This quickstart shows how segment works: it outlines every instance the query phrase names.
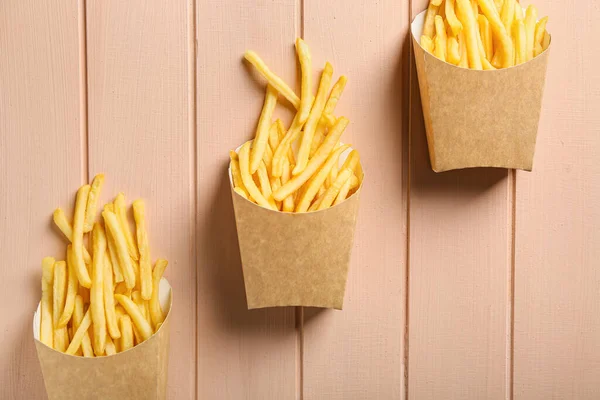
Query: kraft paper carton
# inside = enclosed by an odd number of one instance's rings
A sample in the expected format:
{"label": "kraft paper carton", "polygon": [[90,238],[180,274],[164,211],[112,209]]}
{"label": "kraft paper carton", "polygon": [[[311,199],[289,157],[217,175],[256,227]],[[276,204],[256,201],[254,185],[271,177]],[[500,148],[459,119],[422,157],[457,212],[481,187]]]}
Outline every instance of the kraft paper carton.
{"label": "kraft paper carton", "polygon": [[171,288],[167,280],[163,278],[160,283],[159,294],[162,308],[168,312],[163,324],[157,332],[147,340],[127,351],[110,356],[91,358],[67,355],[51,348],[39,341],[40,325],[40,305],[34,315],[33,326],[35,343],[49,400],[73,400],[90,399],[132,400],[139,399],[150,400],[166,398],[171,300]]}
{"label": "kraft paper carton", "polygon": [[411,29],[430,158],[433,170],[437,172],[472,167],[500,167],[532,171],[534,155],[549,53],[549,49],[526,63],[511,68],[488,71],[479,71],[460,68],[440,60],[423,49],[419,44],[426,12],[422,12],[413,21]]}
{"label": "kraft paper carton", "polygon": [[[244,278],[248,309],[281,306],[303,306],[342,309],[359,204],[360,188],[350,197],[340,204],[324,210],[304,213],[287,213],[269,210],[259,206],[237,194],[231,187]],[[341,156],[341,163],[350,150]]]}

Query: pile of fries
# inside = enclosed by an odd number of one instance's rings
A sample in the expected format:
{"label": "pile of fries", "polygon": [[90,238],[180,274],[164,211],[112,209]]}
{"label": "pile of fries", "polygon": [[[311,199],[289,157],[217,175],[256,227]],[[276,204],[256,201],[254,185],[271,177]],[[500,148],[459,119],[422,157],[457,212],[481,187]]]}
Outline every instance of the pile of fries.
{"label": "pile of fries", "polygon": [[[104,175],[98,174],[90,185],[81,186],[77,193],[72,225],[61,208],[56,209],[53,216],[55,224],[69,241],[66,251],[66,261],[57,261],[51,257],[45,257],[42,262],[42,289],[40,331],[40,342],[67,354],[87,357],[108,356],[127,350],[146,340],[160,328],[166,316],[161,308],[158,295],[159,283],[167,264],[167,260],[159,259],[152,270],[145,220],[145,206],[142,200],[133,201],[133,211],[136,228],[134,237],[130,229],[124,195],[120,192],[112,203],[106,204],[102,212],[103,223],[95,220],[97,203],[104,180]],[[91,232],[91,253],[84,246],[84,235]]]}
{"label": "pile of fries", "polygon": [[[301,68],[301,86],[300,97],[279,77],[273,73],[256,53],[247,50],[244,57],[267,79],[266,95],[254,139],[241,146],[238,153],[231,151],[231,171],[234,190],[243,197],[263,207],[273,210],[287,212],[303,212],[321,210],[341,203],[359,188],[363,176],[358,152],[352,149],[340,169],[340,156],[349,149],[350,145],[340,143],[341,136],[350,121],[344,117],[334,117],[333,112],[348,80],[342,75],[330,90],[333,69],[330,63],[326,63],[320,79],[316,96],[312,92],[312,63],[309,48],[299,37],[296,41],[296,49]],[[280,119],[272,121],[279,93],[298,111],[287,130]]]}
{"label": "pile of fries", "polygon": [[548,17],[537,19],[537,9],[531,4],[525,12],[517,0],[430,0],[426,15],[420,42],[423,48],[443,61],[465,68],[480,70],[491,70],[510,67],[527,62],[546,50],[550,42],[550,37],[546,29]]}

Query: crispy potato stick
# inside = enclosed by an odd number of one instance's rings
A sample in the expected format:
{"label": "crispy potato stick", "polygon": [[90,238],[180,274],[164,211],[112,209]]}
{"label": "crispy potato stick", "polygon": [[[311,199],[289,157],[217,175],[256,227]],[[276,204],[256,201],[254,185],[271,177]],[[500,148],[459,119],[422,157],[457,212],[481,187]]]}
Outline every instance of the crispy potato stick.
{"label": "crispy potato stick", "polygon": [[103,291],[106,320],[107,329],[110,337],[117,339],[120,337],[120,332],[118,326],[118,322],[115,311],[113,284],[113,271],[109,257],[105,256],[104,258],[103,281]]}
{"label": "crispy potato stick", "polygon": [[327,187],[330,186],[326,183],[324,183],[319,189],[316,197],[320,200],[322,200],[322,197],[325,193],[327,191]]}
{"label": "crispy potato stick", "polygon": [[141,294],[144,300],[148,300],[151,298],[152,286],[152,269],[148,239],[145,218],[145,204],[143,200],[137,200],[133,202],[134,217],[136,224],[136,232],[140,258],[140,280]]}
{"label": "crispy potato stick", "polygon": [[327,101],[327,95],[329,91],[333,72],[333,68],[329,62],[327,62],[322,73],[316,97],[306,122],[298,151],[298,155],[296,164],[292,174],[297,175],[301,173],[307,165],[314,134],[319,122]]}
{"label": "crispy potato stick", "polygon": [[310,52],[308,46],[301,38],[296,38],[296,50],[301,68],[301,87],[300,106],[297,111],[300,115],[299,122],[304,123],[308,118],[312,104],[312,93],[311,95],[312,87],[312,64]]}
{"label": "crispy potato stick", "polygon": [[354,149],[349,153],[349,154],[345,160],[341,168],[341,170],[348,168],[355,172],[360,160],[360,155],[358,151]]}
{"label": "crispy potato stick", "polygon": [[138,261],[131,259],[133,260],[131,260],[134,272],[135,278],[135,284],[133,289],[138,290],[140,289],[140,266]]}
{"label": "crispy potato stick", "polygon": [[276,203],[272,196],[272,190],[270,181],[265,164],[261,161],[259,168],[256,173],[257,173],[261,189],[261,192],[270,205],[271,209],[277,209]]}
{"label": "crispy potato stick", "polygon": [[152,334],[152,329],[148,321],[144,318],[139,309],[137,305],[129,298],[123,295],[117,294],[116,293],[115,298],[123,307],[127,313],[131,318],[141,337],[142,341],[147,340]]}
{"label": "crispy potato stick", "polygon": [[458,17],[463,25],[468,61],[471,69],[481,70],[482,66],[477,41],[477,31],[476,23],[469,0],[457,0],[457,13]]}
{"label": "crispy potato stick", "polygon": [[334,206],[339,204],[344,201],[347,197],[354,179],[351,178],[356,178],[356,182],[357,181],[359,180],[353,175],[348,179],[346,180],[340,189],[338,194],[335,199],[333,203]]}
{"label": "crispy potato stick", "polygon": [[107,340],[105,350],[106,356],[108,356],[113,355],[117,353],[115,344],[114,343],[110,336],[107,336]]}
{"label": "crispy potato stick", "polygon": [[316,199],[307,210],[308,212],[317,211],[318,208],[323,198],[324,194],[324,192],[322,195],[317,197]]}
{"label": "crispy potato stick", "polygon": [[457,37],[453,36],[452,36],[448,38],[447,43],[447,56],[448,62],[454,65],[459,65],[460,61],[460,53],[458,41]]}
{"label": "crispy potato stick", "polygon": [[337,144],[342,134],[349,123],[348,119],[344,117],[340,117],[326,138],[313,157],[311,158],[306,167],[301,174],[295,176],[283,185],[277,191],[272,194],[275,200],[281,201],[298,189],[311,178],[311,177],[325,162],[331,152]]}
{"label": "crispy potato stick", "polygon": [[439,4],[437,5],[434,4],[434,1],[430,1],[425,18],[422,35],[433,38],[435,30],[435,16],[437,15],[439,8]]}
{"label": "crispy potato stick", "polygon": [[128,350],[134,346],[134,342],[132,324],[131,319],[129,315],[124,315],[119,319],[120,325],[120,329],[122,334],[121,337],[120,351],[122,352]]}
{"label": "crispy potato stick", "polygon": [[548,19],[547,15],[538,21],[535,28],[534,39],[534,44],[539,44],[541,47],[544,36]]}
{"label": "crispy potato stick", "polygon": [[542,42],[542,47],[544,51],[547,49],[550,43],[550,36],[546,30],[544,33],[544,36]]}
{"label": "crispy potato stick", "polygon": [[281,93],[297,110],[300,106],[300,99],[288,85],[279,77],[272,72],[270,70],[261,58],[253,51],[246,51],[244,55],[245,59],[251,63],[267,80],[279,93]]}
{"label": "crispy potato stick", "polygon": [[[91,316],[91,307],[90,307],[83,318],[77,329],[71,342],[65,352],[66,354],[73,355],[82,344],[83,339],[86,333],[87,333],[92,321]],[[100,353],[95,355],[101,355]]]}
{"label": "crispy potato stick", "polygon": [[[71,224],[67,219],[65,215],[63,209],[57,208],[53,214],[53,219],[56,225],[70,242],[72,242],[73,232]],[[85,264],[89,264],[91,261],[91,257],[84,245],[83,250],[83,257]]]}
{"label": "crispy potato stick", "polygon": [[125,198],[123,193],[119,193],[116,197],[114,203],[114,212],[118,219],[121,229],[126,240],[128,250],[130,257],[134,260],[139,260],[139,255],[137,247],[132,234],[130,228],[127,217]]}
{"label": "crispy potato stick", "polygon": [[254,199],[257,204],[267,208],[271,209],[271,205],[267,200],[262,194],[256,185],[250,173],[249,166],[249,154],[251,142],[247,142],[240,148],[238,156],[239,156],[240,169],[242,178],[245,186],[250,196]]}
{"label": "crispy potato stick", "polygon": [[543,52],[543,47],[539,43],[535,43],[534,52],[534,58]]}
{"label": "crispy potato stick", "polygon": [[328,177],[328,181],[330,181],[326,184],[329,186],[332,182],[334,182],[337,177],[339,170],[339,165],[335,164],[334,164],[331,169],[330,173]]}
{"label": "crispy potato stick", "polygon": [[67,274],[65,261],[56,261],[53,270],[54,274],[53,281],[53,293],[52,297],[53,301],[53,309],[52,313],[53,317],[54,335],[54,348],[64,353],[68,345],[68,333],[66,327],[59,327],[59,319],[64,308],[66,293]]}
{"label": "crispy potato stick", "polygon": [[483,43],[484,51],[485,51],[484,56],[490,61],[493,57],[494,52],[493,47],[493,36],[491,28],[489,22],[485,16],[481,14],[478,16],[478,20],[480,32],[481,39]]}
{"label": "crispy potato stick", "polygon": [[114,240],[115,247],[118,258],[118,262],[121,267],[125,283],[129,289],[133,288],[135,285],[135,272],[133,268],[132,261],[129,254],[126,240],[116,215],[108,210],[104,210],[102,214],[107,228],[111,236]]}
{"label": "crispy potato stick", "polygon": [[516,0],[504,0],[503,7],[501,11],[501,20],[507,32],[511,32],[513,21],[515,16]]}
{"label": "crispy potato stick", "polygon": [[520,4],[516,4],[515,7],[515,14],[514,19],[517,20],[524,20],[524,16],[522,6],[521,8]]}
{"label": "crispy potato stick", "polygon": [[347,168],[340,173],[336,179],[329,188],[328,188],[319,204],[317,210],[321,210],[330,207],[333,202],[338,195],[342,187],[345,183],[347,181],[351,182],[351,179],[353,172],[351,169]]}
{"label": "crispy potato stick", "polygon": [[300,135],[303,124],[300,121],[300,115],[301,114],[297,113],[293,120],[289,129],[285,136],[281,139],[279,144],[276,150],[275,150],[272,162],[272,169],[271,176],[280,177],[282,173],[283,164],[283,157],[288,154],[292,144],[298,137]]}
{"label": "crispy potato stick", "polygon": [[421,38],[420,43],[424,50],[431,54],[433,54],[434,46],[433,40],[429,37],[425,35],[422,35]]}
{"label": "crispy potato stick", "polygon": [[[239,188],[245,192],[247,192],[241,176],[239,165],[239,159],[237,153],[233,152],[230,152],[231,162],[230,161],[230,166],[231,174],[234,186],[234,188]],[[235,154],[235,160],[231,155],[231,153]]]}
{"label": "crispy potato stick", "polygon": [[[273,191],[279,189],[277,188],[281,187],[281,179],[280,177],[276,178],[275,177],[271,177],[270,180],[271,187]],[[282,209],[282,202],[280,201],[275,201],[275,203],[277,210],[281,211]],[[286,159],[284,157],[284,163]]]}
{"label": "crispy potato stick", "polygon": [[454,36],[456,36],[462,31],[463,27],[462,25],[456,16],[455,11],[455,0],[446,0],[445,5],[445,13],[446,19]]}
{"label": "crispy potato stick", "polygon": [[525,26],[523,20],[515,20],[513,26],[513,33],[515,46],[516,60],[516,65],[522,64],[527,61],[526,35]]}
{"label": "crispy potato stick", "polygon": [[106,341],[106,318],[104,302],[104,291],[103,287],[104,281],[104,275],[106,244],[106,238],[103,227],[98,222],[94,226],[92,238],[92,246],[94,255],[92,265],[92,286],[90,290],[90,302],[91,316],[93,324],[93,346],[95,355],[99,356],[104,354]]}
{"label": "crispy potato stick", "polygon": [[260,162],[263,158],[266,146],[268,146],[269,130],[273,113],[277,103],[277,92],[271,85],[267,85],[264,103],[258,123],[255,138],[254,138],[250,156],[250,169],[252,174],[258,169]]}
{"label": "crispy potato stick", "polygon": [[135,304],[136,304],[142,315],[145,320],[150,323],[150,318],[148,310],[147,303],[141,296],[141,295],[140,291],[133,291],[131,297]]}
{"label": "crispy potato stick", "polygon": [[503,24],[494,5],[490,1],[492,0],[478,0],[479,6],[490,24],[492,30],[499,40],[499,44],[503,51],[502,66],[505,67],[509,67],[514,64],[513,49],[512,42],[509,34]]}
{"label": "crispy potato stick", "polygon": [[479,53],[480,54],[483,70],[492,70],[496,69],[487,59],[485,55],[485,51],[481,36],[480,35],[478,31],[477,33],[477,37]]}
{"label": "crispy potato stick", "polygon": [[54,327],[53,310],[54,306],[53,299],[53,289],[55,259],[51,257],[45,257],[42,261],[42,280],[41,284],[42,288],[41,308],[40,333],[40,341],[53,349],[54,343]]}
{"label": "crispy potato stick", "polygon": [[273,152],[269,144],[267,144],[265,151],[263,155],[263,159],[261,160],[265,165],[267,169],[267,171],[271,169],[273,154]]}
{"label": "crispy potato stick", "polygon": [[447,39],[446,30],[444,22],[441,16],[437,15],[435,18],[435,25],[436,35],[434,40],[435,44],[434,55],[442,61],[446,61]]}
{"label": "crispy potato stick", "polygon": [[75,297],[77,294],[79,285],[77,275],[74,264],[74,257],[72,249],[72,245],[67,245],[67,262],[68,278],[67,291],[64,308],[59,320],[58,325],[59,328],[66,326],[70,320],[73,313],[75,301]]}
{"label": "crispy potato stick", "polygon": [[107,239],[107,244],[108,256],[110,260],[114,275],[114,279],[116,283],[124,282],[124,278],[121,266],[120,265],[114,239],[111,234],[109,229],[106,229],[105,231]]}
{"label": "crispy potato stick", "polygon": [[[294,195],[289,195],[283,200],[282,207],[282,211],[287,212],[294,212]],[[284,159],[283,173],[281,179],[282,185],[286,183],[290,180],[291,176],[289,160],[288,159]]]}
{"label": "crispy potato stick", "polygon": [[[84,301],[81,296],[77,295],[75,299],[75,304],[73,316],[73,329],[76,333],[83,320],[84,316]],[[84,357],[94,357],[90,336],[87,329],[82,339],[81,344],[81,349]]]}
{"label": "crispy potato stick", "polygon": [[305,212],[308,208],[329,175],[333,165],[338,163],[339,158],[342,153],[350,147],[349,145],[343,145],[331,153],[318,171],[310,180],[297,202],[296,207],[296,212]]}
{"label": "crispy potato stick", "polygon": [[[286,131],[282,121],[279,119],[276,121],[278,134],[278,139],[277,146],[273,146],[272,149],[276,150],[278,146],[281,141],[285,137],[286,133]],[[287,157],[290,163],[295,163],[295,158],[293,150],[290,145],[288,150]]]}
{"label": "crispy potato stick", "polygon": [[72,244],[75,258],[75,266],[80,284],[87,288],[91,288],[91,280],[83,258],[83,231],[85,219],[85,208],[88,194],[90,189],[90,185],[85,185],[80,187],[77,193],[74,215]]}
{"label": "crispy potato stick", "polygon": [[462,31],[458,36],[459,49],[460,53],[460,57],[459,66],[463,68],[468,68],[469,66],[468,64],[468,60],[466,44],[464,33],[464,31]]}
{"label": "crispy potato stick", "polygon": [[84,229],[85,233],[92,231],[96,216],[96,210],[98,198],[99,198],[104,181],[104,174],[99,174],[94,177],[92,182],[90,190],[88,194],[85,216]]}
{"label": "crispy potato stick", "polygon": [[234,187],[234,191],[241,196],[246,199],[249,200],[247,192],[239,187]]}
{"label": "crispy potato stick", "polygon": [[122,294],[128,296],[126,297],[131,297],[132,289],[133,288],[127,288],[126,284],[125,282],[121,282],[116,285],[114,292],[116,294]]}
{"label": "crispy potato stick", "polygon": [[165,270],[168,264],[166,260],[162,259],[158,259],[155,264],[153,272],[153,286],[152,297],[149,304],[150,314],[150,318],[154,327],[158,330],[157,324],[164,322],[165,316],[161,307],[159,299],[159,287],[160,281]]}
{"label": "crispy potato stick", "polygon": [[526,42],[526,61],[533,59],[534,43],[535,37],[535,33],[537,17],[537,10],[534,5],[529,5],[526,10],[525,20]]}
{"label": "crispy potato stick", "polygon": [[280,119],[277,119],[276,121],[272,123],[269,129],[269,144],[271,148],[272,149],[276,149],[279,143],[279,127],[280,123],[283,130],[283,124]]}
{"label": "crispy potato stick", "polygon": [[[332,89],[324,109],[324,114],[331,116],[333,113],[345,88],[347,81],[347,77],[342,74],[334,85]],[[323,123],[323,118],[318,125],[314,135],[309,156],[311,159],[322,142],[325,134],[325,130],[335,124],[335,118],[332,117],[333,121],[327,125]],[[431,53],[433,53],[433,41],[432,44],[432,48]],[[293,160],[289,161],[293,163]]]}

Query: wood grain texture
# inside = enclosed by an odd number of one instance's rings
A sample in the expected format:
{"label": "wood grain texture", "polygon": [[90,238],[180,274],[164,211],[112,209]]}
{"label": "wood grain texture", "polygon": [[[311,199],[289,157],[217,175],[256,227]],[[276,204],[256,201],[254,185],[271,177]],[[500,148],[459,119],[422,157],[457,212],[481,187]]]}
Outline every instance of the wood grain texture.
{"label": "wood grain texture", "polygon": [[600,72],[597,67],[598,56],[587,52],[600,35],[600,28],[590,16],[599,13],[598,3],[592,0],[563,3],[541,0],[535,2],[540,16],[549,15],[548,31],[553,35],[534,169],[532,173],[517,173],[514,357],[514,398],[531,400],[542,399],[597,399],[600,393],[600,256],[600,163]]}
{"label": "wood grain texture", "polygon": [[171,344],[168,388],[168,397],[174,399],[195,398],[196,290],[196,273],[194,251],[194,192],[193,188],[194,140],[189,124],[189,89],[188,52],[190,48],[188,21],[189,3],[185,1],[141,0],[127,2],[111,1],[87,1],[87,53],[88,81],[89,165],[90,177],[99,172],[106,173],[106,182],[101,198],[102,204],[110,200],[120,191],[125,192],[128,203],[137,198],[145,198],[152,260],[161,257],[168,259],[170,263],[165,274],[172,286],[174,295],[171,322]]}
{"label": "wood grain texture", "polygon": [[[294,308],[247,310],[227,169],[229,161],[228,151],[236,148],[254,135],[265,92],[265,82],[243,60],[244,50],[255,50],[275,72],[292,85],[296,78],[296,64],[294,56],[294,40],[299,30],[300,16],[297,2],[293,0],[271,2],[257,1],[210,0],[197,2],[197,31],[198,51],[197,56],[198,210],[197,214],[198,322],[198,399],[293,399],[296,395],[296,340]],[[289,119],[289,113],[276,110]]]}
{"label": "wood grain texture", "polygon": [[408,4],[396,1],[362,2],[349,7],[344,0],[322,2],[304,1],[304,38],[311,48],[314,68],[320,72],[327,60],[334,66],[334,81],[339,74],[348,75],[348,83],[335,113],[348,117],[351,122],[342,139],[360,151],[366,176],[361,198],[358,222],[343,311],[304,309],[304,399],[402,399],[404,394],[403,344],[405,325],[406,196],[407,150],[406,143],[408,86],[401,83],[408,80]]}
{"label": "wood grain texture", "polygon": [[[509,358],[510,310],[509,281],[510,277],[511,211],[507,169],[478,169],[454,171],[437,174],[432,171],[429,160],[415,67],[411,60],[411,142],[409,284],[408,399],[504,399],[508,396]],[[412,1],[412,18],[425,9],[428,1]]]}
{"label": "wood grain texture", "polygon": [[76,2],[60,3],[15,0],[0,2],[0,238],[0,252],[3,262],[0,268],[0,314],[2,318],[0,339],[0,399],[44,399],[45,392],[32,336],[32,317],[41,295],[41,259],[48,254],[60,260],[65,258],[66,242],[52,224],[52,213],[55,207],[62,206],[67,214],[71,216],[75,191],[82,181],[82,173],[78,69],[79,60],[78,41],[78,8]]}

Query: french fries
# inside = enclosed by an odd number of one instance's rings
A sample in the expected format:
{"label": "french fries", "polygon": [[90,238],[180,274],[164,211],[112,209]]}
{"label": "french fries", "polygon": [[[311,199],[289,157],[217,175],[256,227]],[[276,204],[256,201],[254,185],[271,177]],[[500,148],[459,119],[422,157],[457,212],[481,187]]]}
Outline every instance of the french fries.
{"label": "french fries", "polygon": [[[158,259],[153,271],[151,263],[149,242],[145,216],[145,203],[141,200],[135,200],[132,205],[136,229],[136,239],[127,240],[125,230],[129,229],[126,217],[127,207],[123,193],[117,196],[114,203],[106,204],[101,212],[103,221],[97,221],[98,196],[105,177],[101,174],[94,178],[92,185],[85,185],[78,189],[72,227],[63,211],[59,208],[54,211],[52,219],[69,241],[66,262],[47,257],[42,260],[42,297],[40,303],[40,341],[50,347],[70,355],[89,357],[110,356],[131,348],[151,337],[164,323],[166,315],[160,304],[159,285],[167,264],[165,259]],[[90,233],[85,226],[86,221],[91,221],[93,225],[90,238],[92,254],[87,253],[83,246],[84,236]],[[88,274],[89,289],[82,284],[83,271]],[[89,266],[83,261],[86,253],[89,258]],[[130,248],[129,243],[134,245],[135,249]],[[231,158],[238,160],[237,154]]]}
{"label": "french fries", "polygon": [[259,120],[256,132],[256,136],[251,150],[250,159],[250,163],[251,173],[255,173],[258,168],[260,163],[263,158],[267,145],[268,147],[269,131],[273,112],[277,103],[277,93],[271,85],[267,85],[267,87],[264,104],[262,110]]}
{"label": "french fries", "polygon": [[[441,60],[460,67],[481,70],[493,70],[499,68],[506,68],[526,62],[543,52],[549,44],[549,36],[546,30],[547,16],[537,21],[537,9],[530,5],[524,14],[523,9],[517,0],[447,0],[443,2],[436,0],[430,0],[424,19],[420,44],[423,49]],[[525,57],[522,56],[522,40],[520,24],[524,25],[525,39]]]}

